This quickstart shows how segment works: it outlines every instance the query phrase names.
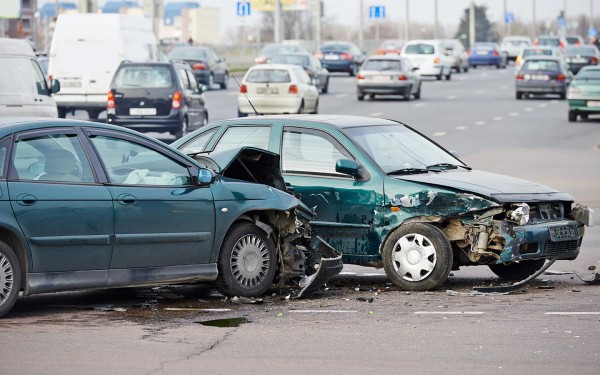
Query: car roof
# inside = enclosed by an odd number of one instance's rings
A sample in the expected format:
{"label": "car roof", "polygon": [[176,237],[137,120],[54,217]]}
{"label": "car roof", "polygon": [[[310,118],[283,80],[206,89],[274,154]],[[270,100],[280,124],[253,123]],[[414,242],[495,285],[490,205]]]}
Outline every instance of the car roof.
{"label": "car roof", "polygon": [[0,38],[0,55],[26,56],[31,57],[35,57],[34,51],[30,44],[25,41],[20,39]]}
{"label": "car roof", "polygon": [[285,121],[287,125],[297,125],[310,126],[329,125],[340,129],[357,127],[381,125],[397,125],[401,123],[392,120],[377,118],[362,116],[338,115],[318,115],[301,114],[297,115],[275,115],[248,117],[218,121],[213,124],[221,125],[225,124],[248,125],[270,124],[276,121]]}
{"label": "car roof", "polygon": [[534,60],[550,60],[558,62],[562,62],[562,58],[556,56],[542,55],[531,55],[533,56],[528,56],[524,59],[527,61]]}
{"label": "car roof", "polygon": [[286,70],[297,69],[301,69],[299,66],[291,64],[256,64],[249,68],[249,70],[271,69],[279,69]]}
{"label": "car roof", "polygon": [[405,58],[397,54],[388,54],[386,55],[372,55],[368,57],[368,60],[405,60]]}

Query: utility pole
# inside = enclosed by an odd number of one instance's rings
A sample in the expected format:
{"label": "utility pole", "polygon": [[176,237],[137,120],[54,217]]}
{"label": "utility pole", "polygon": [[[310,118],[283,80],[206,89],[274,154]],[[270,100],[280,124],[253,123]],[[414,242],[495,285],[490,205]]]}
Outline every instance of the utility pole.
{"label": "utility pole", "polygon": [[276,43],[280,43],[281,41],[281,15],[282,17],[281,10],[281,0],[277,0],[275,1],[274,22],[274,42]]}
{"label": "utility pole", "polygon": [[507,12],[507,0],[503,0],[503,12],[504,28],[504,32],[505,36],[509,35],[508,27],[509,25],[506,18]]}
{"label": "utility pole", "polygon": [[594,26],[594,13],[593,4],[593,0],[590,0],[590,27],[593,28]]}
{"label": "utility pole", "polygon": [[359,0],[359,31],[358,38],[359,46],[362,51],[363,47],[363,39],[364,19],[364,11],[363,0]]}
{"label": "utility pole", "polygon": [[434,0],[434,31],[433,36],[434,34],[434,39],[438,39],[439,35],[438,34],[439,27],[438,14],[438,0]]}
{"label": "utility pole", "polygon": [[404,36],[406,41],[410,40],[410,9],[409,0],[405,0],[405,19],[404,32]]}
{"label": "utility pole", "polygon": [[316,18],[315,33],[315,37],[316,49],[320,48],[321,42],[321,30],[322,24],[321,26],[322,16],[322,1],[320,0],[316,0]]}
{"label": "utility pole", "polygon": [[476,29],[475,24],[475,6],[474,1],[471,1],[469,11],[469,45],[472,46],[474,45],[476,41],[476,37],[475,33]]}
{"label": "utility pole", "polygon": [[533,36],[534,38],[537,37],[537,29],[536,10],[536,0],[532,0],[533,10],[532,8],[533,18]]}

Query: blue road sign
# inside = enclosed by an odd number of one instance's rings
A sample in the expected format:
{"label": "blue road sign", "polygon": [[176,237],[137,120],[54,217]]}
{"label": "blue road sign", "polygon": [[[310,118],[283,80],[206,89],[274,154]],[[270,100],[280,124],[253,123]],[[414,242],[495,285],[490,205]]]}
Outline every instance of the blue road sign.
{"label": "blue road sign", "polygon": [[566,26],[566,22],[565,18],[558,18],[557,23],[558,27],[561,28],[565,27]]}
{"label": "blue road sign", "polygon": [[595,37],[597,35],[597,31],[594,27],[590,27],[588,31],[588,35],[591,37]]}
{"label": "blue road sign", "polygon": [[369,18],[384,18],[386,17],[385,12],[385,6],[370,6],[369,9]]}
{"label": "blue road sign", "polygon": [[249,1],[238,1],[237,4],[237,16],[243,17],[246,16],[250,16],[251,14],[251,6]]}
{"label": "blue road sign", "polygon": [[514,13],[510,12],[506,12],[504,16],[504,21],[506,24],[510,24],[514,23],[515,19]]}

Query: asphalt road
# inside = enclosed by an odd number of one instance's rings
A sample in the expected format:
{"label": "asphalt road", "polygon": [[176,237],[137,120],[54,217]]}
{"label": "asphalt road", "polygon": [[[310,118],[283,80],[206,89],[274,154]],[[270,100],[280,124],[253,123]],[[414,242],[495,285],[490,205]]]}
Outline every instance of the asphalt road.
{"label": "asphalt road", "polygon": [[[55,294],[20,298],[11,314],[0,321],[0,374],[126,373],[130,374],[191,373],[214,374],[373,374],[396,373],[431,374],[528,374],[534,371],[545,374],[597,374],[600,364],[600,286],[583,283],[574,272],[589,277],[600,269],[600,224],[587,230],[578,260],[557,262],[533,284],[514,294],[472,295],[472,286],[497,285],[499,280],[484,266],[455,270],[441,290],[410,294],[392,287],[382,270],[347,265],[328,289],[306,300],[287,300],[275,290],[260,303],[248,304],[224,299],[208,286],[182,286]],[[556,98],[516,100],[511,67],[505,70],[479,68],[466,74],[453,74],[451,81],[424,81],[422,99],[405,102],[391,97],[357,102],[354,91],[354,79],[343,75],[331,77],[330,93],[320,97],[320,113],[362,115],[395,119],[414,127],[447,148],[458,152],[462,159],[472,167],[533,180],[571,193],[578,201],[600,212],[600,119],[567,123],[567,103]],[[229,90],[207,92],[211,120],[236,116],[236,92],[233,81]],[[222,319],[243,318],[248,322],[237,327],[212,327],[198,323]],[[169,137],[157,133],[157,137],[169,142]]]}

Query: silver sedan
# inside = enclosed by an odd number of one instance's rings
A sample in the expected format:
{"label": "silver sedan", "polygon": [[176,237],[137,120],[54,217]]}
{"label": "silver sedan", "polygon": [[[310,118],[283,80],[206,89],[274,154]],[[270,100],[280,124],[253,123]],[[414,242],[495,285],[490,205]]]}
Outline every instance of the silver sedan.
{"label": "silver sedan", "polygon": [[400,56],[385,55],[383,56],[372,56],[367,59],[362,66],[357,76],[357,100],[362,101],[367,94],[372,99],[377,95],[401,95],[407,101],[413,97],[418,100],[421,95],[421,78],[409,60]]}

